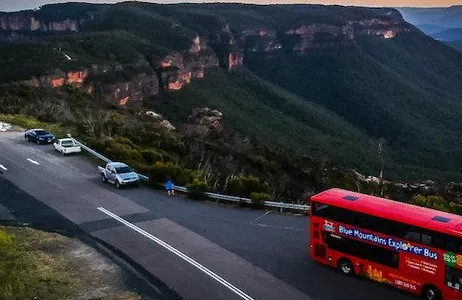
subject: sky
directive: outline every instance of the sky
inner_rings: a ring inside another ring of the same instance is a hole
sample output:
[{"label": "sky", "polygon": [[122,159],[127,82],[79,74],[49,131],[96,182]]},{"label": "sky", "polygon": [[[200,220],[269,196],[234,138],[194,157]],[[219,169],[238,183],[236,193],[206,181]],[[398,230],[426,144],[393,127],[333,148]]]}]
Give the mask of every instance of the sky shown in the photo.
[{"label": "sky", "polygon": [[[317,0],[219,0],[218,2],[244,2],[257,4],[280,3],[302,3],[311,4],[313,3],[329,5],[334,4],[360,6],[400,7],[406,6],[427,7],[445,7],[453,5],[462,5],[462,0],[329,0],[325,1],[321,0],[315,1]],[[45,4],[66,2],[70,1],[56,0],[0,0],[0,11],[12,11],[26,9],[33,9]],[[182,2],[217,2],[215,0],[171,0],[155,1],[143,0],[146,2],[169,3]],[[80,0],[73,0],[73,2],[109,3],[121,2],[121,0],[88,0],[84,1]]]}]

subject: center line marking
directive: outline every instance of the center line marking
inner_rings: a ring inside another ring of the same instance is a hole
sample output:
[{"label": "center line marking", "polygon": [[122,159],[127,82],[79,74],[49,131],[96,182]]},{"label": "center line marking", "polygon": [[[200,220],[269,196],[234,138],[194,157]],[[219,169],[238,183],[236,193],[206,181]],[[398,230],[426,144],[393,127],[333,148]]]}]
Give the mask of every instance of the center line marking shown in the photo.
[{"label": "center line marking", "polygon": [[102,207],[98,207],[97,209],[121,223],[132,229],[153,241],[184,260],[192,265],[218,282],[239,296],[243,299],[248,300],[254,300],[254,299],[212,271],[170,245],[149,233],[122,218],[106,209]]},{"label": "center line marking", "polygon": [[0,169],[3,169],[5,171],[9,170],[2,164],[0,164]]},{"label": "center line marking", "polygon": [[29,158],[27,158],[28,161],[36,165],[40,165],[38,162]]}]

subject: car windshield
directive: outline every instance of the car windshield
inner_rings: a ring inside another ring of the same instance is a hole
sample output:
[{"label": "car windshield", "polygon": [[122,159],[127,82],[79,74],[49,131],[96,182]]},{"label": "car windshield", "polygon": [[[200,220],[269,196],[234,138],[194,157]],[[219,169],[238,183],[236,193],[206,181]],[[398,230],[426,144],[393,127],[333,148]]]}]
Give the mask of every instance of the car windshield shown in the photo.
[{"label": "car windshield", "polygon": [[62,141],[61,144],[63,147],[72,147],[74,145],[73,141],[67,140],[66,141]]},{"label": "car windshield", "polygon": [[46,135],[50,134],[49,133],[43,130],[38,130],[34,132],[39,136]]},{"label": "car windshield", "polygon": [[128,173],[132,172],[132,169],[130,167],[126,166],[124,167],[117,167],[116,169],[116,173],[119,174]]}]

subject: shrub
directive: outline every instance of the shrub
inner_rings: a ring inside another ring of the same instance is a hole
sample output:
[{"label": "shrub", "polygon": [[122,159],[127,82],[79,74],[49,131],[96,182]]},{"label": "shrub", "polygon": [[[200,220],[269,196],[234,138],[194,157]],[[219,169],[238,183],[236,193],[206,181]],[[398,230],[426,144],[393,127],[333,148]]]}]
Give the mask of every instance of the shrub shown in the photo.
[{"label": "shrub", "polygon": [[132,145],[130,141],[126,141],[126,139],[119,140],[110,142],[103,152],[113,160],[118,161],[129,163],[127,162],[132,161],[144,162],[144,159],[140,151]]},{"label": "shrub", "polygon": [[141,154],[146,162],[149,164],[154,164],[158,161],[162,161],[163,159],[162,154],[153,149],[147,149],[141,151]]},{"label": "shrub", "polygon": [[149,165],[145,164],[136,161],[130,162],[132,161],[128,161],[127,164],[133,168],[135,172],[136,172],[143,175],[149,176],[153,167]]},{"label": "shrub", "polygon": [[185,169],[173,163],[169,162],[165,163],[161,162],[156,162],[152,168],[149,175],[150,179],[154,183],[165,182],[169,177],[172,178],[173,182],[177,185],[183,186],[191,182],[193,178],[192,176],[193,172],[191,170]]},{"label": "shrub", "polygon": [[208,187],[207,183],[196,178],[195,178],[192,183],[188,184],[187,188],[189,192],[188,197],[192,199],[205,199],[208,197],[204,194],[208,191]]},{"label": "shrub", "polygon": [[255,208],[263,208],[264,206],[264,202],[270,200],[270,195],[267,193],[259,193],[253,192],[252,194],[251,192],[250,198],[252,201],[252,206]]},{"label": "shrub", "polygon": [[415,196],[411,199],[410,203],[416,205],[430,208],[446,212],[461,214],[462,212],[462,205],[450,202],[446,200],[442,197],[433,195],[425,196],[419,194]]},{"label": "shrub", "polygon": [[225,192],[234,195],[244,197],[249,197],[253,192],[258,193],[269,193],[270,188],[268,183],[262,181],[258,178],[254,176],[251,175],[247,176],[242,176],[231,179],[227,187]]}]

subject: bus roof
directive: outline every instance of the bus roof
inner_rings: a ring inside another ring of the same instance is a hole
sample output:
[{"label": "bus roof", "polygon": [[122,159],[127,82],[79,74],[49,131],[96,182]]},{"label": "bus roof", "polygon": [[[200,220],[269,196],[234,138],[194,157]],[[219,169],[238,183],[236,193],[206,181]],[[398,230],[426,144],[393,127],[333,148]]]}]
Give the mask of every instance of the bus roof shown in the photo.
[{"label": "bus roof", "polygon": [[312,201],[316,201],[350,210],[388,219],[399,222],[429,229],[457,236],[462,238],[462,216],[400,202],[341,189],[333,188],[310,197]]}]

